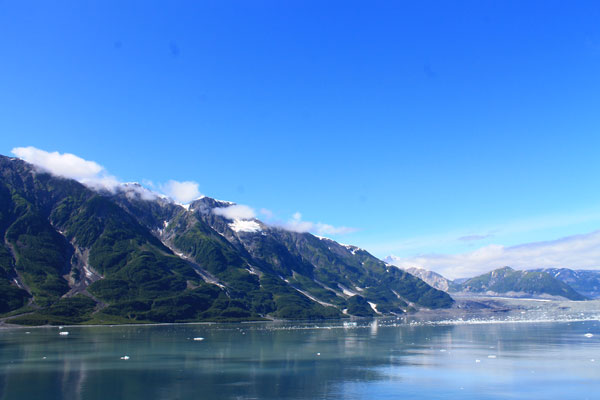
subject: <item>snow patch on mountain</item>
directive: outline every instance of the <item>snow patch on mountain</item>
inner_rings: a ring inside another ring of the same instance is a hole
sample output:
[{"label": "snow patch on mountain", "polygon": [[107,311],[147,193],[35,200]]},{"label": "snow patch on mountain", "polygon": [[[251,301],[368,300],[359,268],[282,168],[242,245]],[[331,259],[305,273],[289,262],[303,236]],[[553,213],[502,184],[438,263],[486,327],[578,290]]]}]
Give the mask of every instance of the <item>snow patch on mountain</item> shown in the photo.
[{"label": "snow patch on mountain", "polygon": [[368,303],[373,311],[377,314],[381,314],[382,313],[377,310],[377,304],[376,304],[372,302],[368,302]]},{"label": "snow patch on mountain", "polygon": [[338,286],[342,291],[345,295],[350,296],[358,295],[357,294],[357,293],[340,284],[338,284]]}]

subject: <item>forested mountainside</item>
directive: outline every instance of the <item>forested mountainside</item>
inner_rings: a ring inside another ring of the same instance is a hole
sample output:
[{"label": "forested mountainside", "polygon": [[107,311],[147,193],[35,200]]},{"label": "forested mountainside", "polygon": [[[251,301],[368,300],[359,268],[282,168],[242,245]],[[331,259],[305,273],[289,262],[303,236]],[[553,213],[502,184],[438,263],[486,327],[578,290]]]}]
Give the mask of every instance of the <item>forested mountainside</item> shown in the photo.
[{"label": "forested mountainside", "polygon": [[231,207],[233,203],[203,197],[186,206],[176,204],[135,184],[124,185],[114,192],[92,190],[76,181],[53,176],[17,159],[0,156],[0,230],[3,240],[0,244],[0,311],[11,323],[36,324],[160,322],[251,320],[264,318],[315,319],[402,313],[421,308],[450,307],[454,301],[447,294],[433,288],[417,277],[384,263],[364,250],[306,233],[294,232],[265,224],[256,219],[230,219],[214,211]]}]

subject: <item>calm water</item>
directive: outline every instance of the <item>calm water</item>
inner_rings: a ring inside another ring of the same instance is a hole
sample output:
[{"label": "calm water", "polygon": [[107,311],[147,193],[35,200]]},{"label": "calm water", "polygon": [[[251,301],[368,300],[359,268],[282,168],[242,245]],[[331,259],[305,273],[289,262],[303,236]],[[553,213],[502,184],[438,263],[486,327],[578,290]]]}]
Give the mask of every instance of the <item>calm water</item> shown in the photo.
[{"label": "calm water", "polygon": [[[360,322],[358,327],[343,328],[340,323],[322,324],[281,324],[197,325],[122,327],[68,327],[69,336],[60,336],[57,328],[0,330],[0,391],[2,399],[338,399],[421,399],[597,399],[600,392],[600,322],[594,321],[535,323],[409,325],[381,320]],[[204,341],[193,341],[193,337],[204,337]],[[120,360],[126,354],[130,359]]]}]

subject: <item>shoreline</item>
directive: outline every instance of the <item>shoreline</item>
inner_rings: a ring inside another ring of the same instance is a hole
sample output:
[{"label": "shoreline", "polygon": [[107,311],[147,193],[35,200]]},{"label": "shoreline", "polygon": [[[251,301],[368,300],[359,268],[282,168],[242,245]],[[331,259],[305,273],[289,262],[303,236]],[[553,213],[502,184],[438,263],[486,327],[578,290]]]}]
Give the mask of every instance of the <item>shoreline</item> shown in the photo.
[{"label": "shoreline", "polygon": [[[318,320],[285,320],[281,319],[263,320],[227,321],[203,321],[159,323],[97,324],[30,325],[11,324],[1,321],[0,330],[21,330],[62,328],[85,327],[146,327],[195,325],[199,326],[249,324],[321,324],[332,322],[343,327],[343,323],[349,321],[357,322],[364,321],[398,321],[402,318],[403,322],[395,322],[396,325],[441,325],[519,323],[575,322],[593,320],[600,320],[600,299],[583,301],[552,299],[518,298],[489,296],[457,296],[455,305],[447,309],[425,310],[399,315],[342,318]],[[574,314],[569,318],[558,318],[552,319],[544,314],[549,311],[561,312],[565,317],[569,314]],[[524,316],[528,313],[543,313],[537,318],[524,319],[514,318],[509,318],[512,312],[517,316]],[[597,306],[590,310],[577,309],[593,303]],[[596,314],[583,318],[583,312]],[[498,318],[499,314],[506,318]]]}]

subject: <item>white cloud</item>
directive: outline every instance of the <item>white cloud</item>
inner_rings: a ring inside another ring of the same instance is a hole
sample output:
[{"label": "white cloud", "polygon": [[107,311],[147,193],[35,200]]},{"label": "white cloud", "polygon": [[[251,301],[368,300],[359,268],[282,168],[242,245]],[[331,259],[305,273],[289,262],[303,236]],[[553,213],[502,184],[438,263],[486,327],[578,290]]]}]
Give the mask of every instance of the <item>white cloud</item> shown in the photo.
[{"label": "white cloud", "polygon": [[576,269],[600,269],[600,230],[589,233],[565,237],[550,241],[536,242],[507,247],[495,244],[482,247],[474,251],[457,254],[434,254],[403,258],[392,256],[385,260],[403,268],[412,267],[419,267],[435,271],[451,279],[475,276],[503,266],[509,266],[520,269],[525,269],[549,267],[564,267]]},{"label": "white cloud", "polygon": [[259,224],[255,221],[243,220],[239,220],[239,219],[229,224],[229,225],[232,230],[238,232],[248,232],[252,233],[261,231],[261,228]]},{"label": "white cloud", "polygon": [[297,212],[293,214],[292,218],[282,225],[283,228],[294,232],[307,232],[313,229],[314,223],[306,221],[302,221],[302,217],[301,213]]},{"label": "white cloud", "polygon": [[160,186],[162,192],[177,202],[184,204],[187,204],[196,199],[203,197],[199,190],[199,183],[192,181],[181,181],[169,180],[168,182]]},{"label": "white cloud", "polygon": [[356,232],[357,228],[343,227],[337,227],[319,222],[316,223],[308,221],[303,221],[301,213],[297,212],[293,214],[291,219],[284,223],[278,224],[281,228],[295,232],[312,232],[321,235],[331,235],[346,234]]},{"label": "white cloud", "polygon": [[[113,192],[117,190],[122,191],[130,198],[137,196],[145,200],[150,200],[162,196],[153,190],[158,186],[161,192],[178,203],[186,204],[203,196],[199,190],[199,183],[192,181],[179,181],[171,180],[161,185],[155,185],[152,181],[144,180],[145,187],[135,183],[123,183],[113,176],[102,166],[94,161],[90,161],[69,153],[49,152],[29,146],[31,147],[17,147],[11,150],[16,156],[44,171],[66,178],[74,179],[96,190],[105,189]],[[344,227],[337,227],[319,222],[303,221],[301,213],[297,212],[286,222],[280,223],[276,222],[272,225],[295,232],[311,232],[322,235],[337,235],[355,232],[356,228]],[[233,205],[228,207],[216,208],[212,212],[232,220],[250,220],[256,217],[256,212],[250,207],[243,205]],[[260,212],[268,220],[273,220],[274,214],[269,210],[261,208]]]},{"label": "white cloud", "polygon": [[[161,195],[136,183],[123,183],[113,176],[102,166],[94,161],[90,161],[69,153],[49,152],[30,146],[28,147],[17,147],[12,149],[13,154],[27,162],[32,164],[42,171],[51,173],[53,175],[75,180],[95,190],[123,191],[129,197],[138,196],[145,200],[151,200]],[[174,200],[183,203],[187,203],[201,196],[196,182],[180,182],[172,180],[159,187],[163,192]],[[154,184],[150,181],[144,181],[147,186],[154,188]]]},{"label": "white cloud", "polygon": [[21,159],[34,165],[45,172],[49,172],[54,175],[66,178],[74,179],[88,186],[98,189],[106,189],[112,191],[121,183],[115,177],[109,174],[104,167],[93,161],[89,161],[69,153],[49,152],[30,146],[28,147],[17,147],[12,149],[11,152]]},{"label": "white cloud", "polygon": [[137,183],[124,183],[117,189],[124,193],[129,199],[140,198],[147,201],[156,199],[161,196],[159,194],[145,187],[144,187]]},{"label": "white cloud", "polygon": [[224,217],[231,220],[249,220],[255,218],[256,215],[254,210],[250,207],[245,205],[236,205],[238,204],[226,207],[222,207],[213,209],[213,213]]}]

